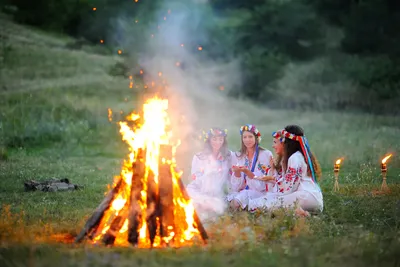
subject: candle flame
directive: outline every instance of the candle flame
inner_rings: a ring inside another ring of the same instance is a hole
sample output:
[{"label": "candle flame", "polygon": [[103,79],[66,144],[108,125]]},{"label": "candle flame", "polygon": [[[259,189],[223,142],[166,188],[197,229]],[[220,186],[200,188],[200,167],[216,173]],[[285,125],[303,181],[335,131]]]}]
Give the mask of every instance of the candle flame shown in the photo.
[{"label": "candle flame", "polygon": [[341,163],[341,159],[336,160],[336,163],[335,164],[339,165]]},{"label": "candle flame", "polygon": [[382,164],[385,164],[388,159],[393,155],[391,154],[387,156],[382,160]]}]

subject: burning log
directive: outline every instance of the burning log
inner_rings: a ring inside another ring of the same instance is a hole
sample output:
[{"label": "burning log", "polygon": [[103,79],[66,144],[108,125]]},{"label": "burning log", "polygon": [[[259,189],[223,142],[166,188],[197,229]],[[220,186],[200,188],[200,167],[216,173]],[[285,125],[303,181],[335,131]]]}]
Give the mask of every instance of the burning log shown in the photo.
[{"label": "burning log", "polygon": [[114,218],[110,226],[110,227],[102,239],[103,243],[107,245],[111,245],[114,244],[117,235],[120,230],[124,224],[126,219],[127,219],[129,212],[129,205],[125,204],[123,208],[119,211],[118,215]]},{"label": "burning log", "polygon": [[75,240],[76,243],[81,242],[84,237],[93,231],[95,231],[101,220],[104,215],[105,211],[109,208],[114,199],[116,194],[124,183],[123,179],[120,178],[116,185],[115,186],[108,194],[96,209],[93,214],[88,220],[85,225],[83,229],[78,235]]},{"label": "burning log", "polygon": [[133,172],[131,186],[130,203],[128,219],[129,219],[128,229],[128,242],[133,245],[137,245],[139,240],[139,235],[138,231],[142,216],[142,211],[139,203],[138,202],[140,199],[140,194],[143,189],[142,177],[145,175],[145,171],[144,158],[145,153],[142,149],[138,149],[138,156],[136,160],[133,164]]},{"label": "burning log", "polygon": [[157,232],[158,225],[157,224],[157,216],[158,218],[160,212],[159,205],[159,199],[157,189],[157,183],[156,183],[154,174],[150,169],[149,172],[147,180],[147,197],[146,201],[147,207],[147,219],[146,217],[147,226],[149,234],[150,242],[151,246],[153,246],[154,242]]},{"label": "burning log", "polygon": [[[194,212],[194,220],[202,238],[205,243],[208,238],[208,235],[197,214],[195,210]],[[190,200],[190,196],[189,196],[183,183],[181,179],[177,179],[179,187],[183,195],[186,200]]]},{"label": "burning log", "polygon": [[161,219],[160,222],[161,226],[160,233],[164,240],[170,236],[171,230],[175,228],[174,225],[174,211],[173,192],[173,188],[172,175],[170,165],[165,162],[172,159],[172,146],[160,145],[159,168],[159,203],[160,215]]}]

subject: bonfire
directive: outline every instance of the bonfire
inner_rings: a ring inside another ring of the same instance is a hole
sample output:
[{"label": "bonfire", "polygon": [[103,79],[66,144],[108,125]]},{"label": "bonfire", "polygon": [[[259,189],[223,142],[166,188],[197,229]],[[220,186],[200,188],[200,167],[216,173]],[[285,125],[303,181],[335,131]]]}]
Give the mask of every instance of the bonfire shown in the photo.
[{"label": "bonfire", "polygon": [[164,99],[157,96],[152,96],[145,101],[140,114],[131,113],[125,122],[119,122],[121,137],[129,146],[130,153],[124,163],[121,173],[115,180],[110,190],[87,222],[75,241],[80,242],[87,237],[93,244],[118,245],[131,245],[141,248],[161,247],[166,246],[178,247],[192,245],[201,242],[205,243],[208,237],[180,178],[182,173],[176,171],[175,153],[179,144],[171,144],[172,135],[170,129],[170,122],[168,112],[168,99]]}]

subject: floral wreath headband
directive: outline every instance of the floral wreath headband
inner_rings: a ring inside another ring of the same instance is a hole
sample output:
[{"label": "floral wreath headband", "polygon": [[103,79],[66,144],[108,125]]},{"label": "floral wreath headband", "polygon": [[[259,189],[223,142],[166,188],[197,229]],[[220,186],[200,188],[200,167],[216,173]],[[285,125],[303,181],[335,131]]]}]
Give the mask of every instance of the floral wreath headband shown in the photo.
[{"label": "floral wreath headband", "polygon": [[244,131],[247,131],[253,133],[257,138],[258,143],[260,143],[262,138],[261,139],[261,134],[259,130],[257,129],[255,125],[250,124],[246,124],[246,125],[240,127],[240,135],[242,136]]},{"label": "floral wreath headband", "polygon": [[288,138],[295,141],[301,141],[299,140],[303,137],[302,136],[298,136],[294,134],[290,133],[283,129],[276,132],[273,132],[272,135],[274,138],[279,139],[279,140],[282,144],[285,140],[285,138]]},{"label": "floral wreath headband", "polygon": [[207,132],[203,131],[203,138],[204,142],[206,142],[211,138],[215,136],[219,136],[226,137],[227,135],[228,130],[226,129],[222,130],[221,128],[213,127],[214,128],[210,128]]}]

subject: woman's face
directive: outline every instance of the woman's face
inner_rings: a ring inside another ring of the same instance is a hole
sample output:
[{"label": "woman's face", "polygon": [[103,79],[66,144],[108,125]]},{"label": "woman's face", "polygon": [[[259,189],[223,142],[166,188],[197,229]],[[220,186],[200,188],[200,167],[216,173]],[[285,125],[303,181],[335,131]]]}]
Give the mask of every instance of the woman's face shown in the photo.
[{"label": "woman's face", "polygon": [[210,142],[211,146],[214,151],[219,151],[223,145],[224,143],[224,137],[222,136],[213,136],[210,140]]},{"label": "woman's face", "polygon": [[274,138],[273,141],[273,146],[272,146],[274,150],[277,155],[283,155],[283,143],[281,143],[279,139]]},{"label": "woman's face", "polygon": [[253,148],[255,146],[256,142],[255,135],[252,133],[248,131],[244,131],[242,136],[242,140],[246,148]]}]

